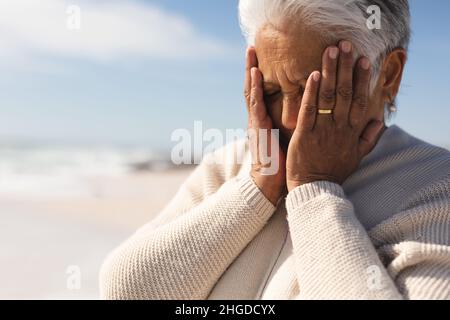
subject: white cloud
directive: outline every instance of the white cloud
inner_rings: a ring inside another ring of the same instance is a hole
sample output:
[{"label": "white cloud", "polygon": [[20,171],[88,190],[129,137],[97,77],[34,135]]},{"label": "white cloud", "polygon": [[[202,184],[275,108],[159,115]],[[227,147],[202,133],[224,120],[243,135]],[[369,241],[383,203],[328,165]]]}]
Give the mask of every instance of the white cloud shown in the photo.
[{"label": "white cloud", "polygon": [[184,58],[197,57],[204,58],[210,56],[223,55],[229,50],[227,45],[218,40],[204,35],[194,28],[191,22],[181,16],[163,10],[155,5],[143,4],[132,1],[76,1],[81,11],[81,30],[71,30],[67,26],[68,19],[73,16],[66,12],[71,3],[63,0],[1,0],[0,5],[0,58],[4,63],[10,59],[23,62],[30,58],[43,57],[73,57],[97,60],[112,60],[131,57],[168,58]]}]

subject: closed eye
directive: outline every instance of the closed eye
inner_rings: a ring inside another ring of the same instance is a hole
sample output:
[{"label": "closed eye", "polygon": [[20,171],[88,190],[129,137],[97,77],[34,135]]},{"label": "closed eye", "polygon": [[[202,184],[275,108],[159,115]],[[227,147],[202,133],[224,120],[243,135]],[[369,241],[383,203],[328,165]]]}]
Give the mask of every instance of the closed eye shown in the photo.
[{"label": "closed eye", "polygon": [[264,93],[264,97],[268,99],[274,98],[281,94],[281,91],[270,91],[272,92],[265,91]]},{"label": "closed eye", "polygon": [[[280,90],[277,91],[265,91],[264,93],[264,97],[268,99],[275,98],[282,94],[287,95],[291,95],[295,93],[284,93]],[[301,96],[303,96],[304,92],[304,89],[302,85],[299,89],[298,94]]]}]

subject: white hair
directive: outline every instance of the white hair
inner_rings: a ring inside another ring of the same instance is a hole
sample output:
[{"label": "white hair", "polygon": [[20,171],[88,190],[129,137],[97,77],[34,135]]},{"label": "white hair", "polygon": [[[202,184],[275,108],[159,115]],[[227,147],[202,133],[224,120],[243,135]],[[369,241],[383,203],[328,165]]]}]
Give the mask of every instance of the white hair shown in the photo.
[{"label": "white hair", "polygon": [[[354,44],[356,52],[359,56],[365,56],[369,58],[373,66],[372,90],[378,77],[382,61],[390,52],[396,48],[408,49],[410,37],[410,16],[408,0],[239,0],[239,16],[241,27],[249,45],[254,45],[256,35],[259,29],[268,23],[278,28],[284,23],[299,22],[306,26],[319,31],[323,34],[323,41],[330,43],[336,43],[340,40],[349,40]],[[367,21],[370,15],[367,11],[372,4],[378,6],[381,10],[381,29],[370,29],[367,25]]]}]

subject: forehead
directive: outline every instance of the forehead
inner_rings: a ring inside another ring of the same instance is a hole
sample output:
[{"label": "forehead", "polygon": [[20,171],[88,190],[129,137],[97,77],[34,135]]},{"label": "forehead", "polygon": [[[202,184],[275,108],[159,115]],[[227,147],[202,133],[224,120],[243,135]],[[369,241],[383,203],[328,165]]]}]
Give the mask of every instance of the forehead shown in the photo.
[{"label": "forehead", "polygon": [[264,76],[264,81],[279,84],[292,82],[293,83],[306,79],[310,73],[316,70],[320,70],[323,52],[326,47],[319,34],[299,26],[290,28],[276,29],[270,25],[265,25],[258,33],[256,37],[255,46],[258,59],[259,67]]}]

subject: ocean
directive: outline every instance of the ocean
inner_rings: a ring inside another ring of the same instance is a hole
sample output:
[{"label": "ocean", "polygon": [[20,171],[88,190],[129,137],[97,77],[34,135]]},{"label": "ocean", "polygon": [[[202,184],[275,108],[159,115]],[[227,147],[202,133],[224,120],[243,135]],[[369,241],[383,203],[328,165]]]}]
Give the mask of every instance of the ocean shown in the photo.
[{"label": "ocean", "polygon": [[90,146],[76,146],[4,144],[0,146],[0,196],[19,196],[34,197],[74,195],[83,195],[89,191],[85,186],[86,178],[97,177],[118,177],[141,171],[163,171],[174,167],[168,155],[146,147]]}]

